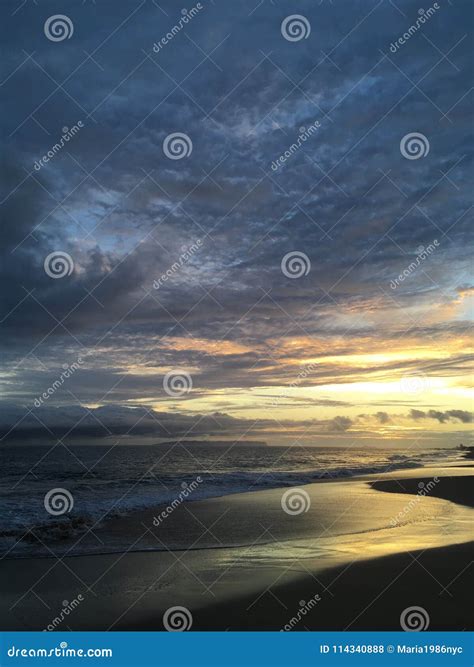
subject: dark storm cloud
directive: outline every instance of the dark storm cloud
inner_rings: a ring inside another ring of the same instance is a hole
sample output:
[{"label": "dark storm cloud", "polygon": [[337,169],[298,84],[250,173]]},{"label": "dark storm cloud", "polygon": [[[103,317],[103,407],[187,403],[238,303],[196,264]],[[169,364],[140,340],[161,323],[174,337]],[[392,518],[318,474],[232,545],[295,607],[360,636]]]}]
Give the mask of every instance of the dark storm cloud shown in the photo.
[{"label": "dark storm cloud", "polygon": [[[231,438],[268,437],[279,434],[307,437],[332,434],[337,435],[355,430],[359,434],[372,424],[386,424],[380,418],[380,412],[372,415],[359,415],[355,420],[341,414],[331,419],[310,419],[304,420],[274,419],[264,416],[258,419],[237,418],[223,412],[215,412],[208,414],[187,413],[183,411],[158,411],[143,406],[131,407],[112,404],[96,408],[81,406],[54,407],[46,404],[33,408],[5,402],[0,409],[0,439],[3,444],[15,441],[40,441],[52,442],[58,439],[73,440],[116,438],[133,438],[139,436],[147,436],[160,439],[166,438],[221,437]],[[472,423],[473,414],[460,410],[442,412],[433,410],[425,412],[413,410],[407,415],[398,415],[416,420],[436,420],[441,423],[450,422]]]},{"label": "dark storm cloud", "polygon": [[385,412],[379,411],[375,416],[380,423],[383,424],[389,423],[391,420],[389,414]]},{"label": "dark storm cloud", "polygon": [[338,416],[330,420],[318,419],[299,421],[266,419],[254,420],[236,418],[221,412],[216,412],[206,415],[166,412],[160,412],[141,406],[133,408],[117,405],[111,405],[90,409],[82,406],[54,407],[45,406],[25,412],[24,408],[14,405],[4,404],[0,410],[0,438],[2,442],[41,440],[50,442],[56,439],[97,438],[147,436],[159,438],[171,438],[214,437],[218,436],[235,437],[265,436],[282,431],[315,435],[320,434],[342,433],[350,429],[353,420],[343,416]]},{"label": "dark storm cloud", "polygon": [[[294,44],[281,38],[280,23],[295,7],[282,3],[203,3],[204,9],[157,55],[152,45],[180,19],[180,9],[171,1],[160,2],[165,14],[153,2],[85,3],[75,0],[66,9],[74,23],[73,39],[55,44],[44,37],[43,24],[49,14],[66,10],[56,2],[47,6],[2,2],[3,28],[7,54],[3,67],[5,111],[1,121],[6,143],[2,189],[4,202],[0,264],[0,304],[6,365],[2,385],[6,395],[28,404],[55,379],[57,367],[83,353],[88,362],[57,402],[81,400],[93,403],[112,390],[115,402],[162,395],[162,374],[138,376],[127,373],[127,364],[198,367],[196,386],[202,394],[217,387],[275,386],[293,382],[297,365],[272,366],[275,353],[264,341],[276,336],[365,336],[375,341],[383,340],[392,321],[391,308],[430,308],[441,299],[449,307],[469,285],[469,204],[468,171],[472,163],[472,133],[469,122],[469,42],[463,5],[446,5],[395,55],[389,47],[417,18],[419,6],[411,1],[390,2],[298,3],[298,10],[313,26],[310,38]],[[216,341],[243,341],[256,351],[233,355],[162,347],[159,339],[170,336],[193,337]],[[456,355],[445,361],[372,366],[372,371],[417,370],[449,374],[464,369],[468,356]],[[400,138],[412,131],[424,132],[430,141],[429,159],[406,161],[399,152]],[[173,162],[163,154],[162,143],[167,133],[186,132],[194,141],[191,157]],[[283,255],[296,249],[308,253],[312,270],[301,280],[289,280],[279,268]],[[42,261],[55,249],[69,253],[75,262],[72,275],[56,281],[45,274]],[[337,371],[323,362],[301,385],[360,378],[360,370],[349,365]],[[425,337],[465,330],[465,321],[436,323],[410,318],[411,333]],[[416,258],[418,246],[428,246],[436,237],[440,247],[393,293],[389,284]],[[32,167],[70,126],[82,119],[85,127],[39,172]],[[152,285],[196,239],[203,239],[202,248],[158,291]],[[270,166],[316,119],[322,127],[276,172]],[[387,314],[385,329],[365,316],[371,310]],[[352,312],[351,325],[339,321],[342,312]],[[334,423],[335,430],[347,427],[345,421]]]},{"label": "dark storm cloud", "polygon": [[444,411],[434,410],[430,410],[426,412],[415,409],[410,410],[410,416],[413,420],[428,419],[436,420],[440,423],[445,423],[449,421],[455,422],[456,421],[463,423],[472,423],[473,419],[473,414],[464,410],[450,410]]}]

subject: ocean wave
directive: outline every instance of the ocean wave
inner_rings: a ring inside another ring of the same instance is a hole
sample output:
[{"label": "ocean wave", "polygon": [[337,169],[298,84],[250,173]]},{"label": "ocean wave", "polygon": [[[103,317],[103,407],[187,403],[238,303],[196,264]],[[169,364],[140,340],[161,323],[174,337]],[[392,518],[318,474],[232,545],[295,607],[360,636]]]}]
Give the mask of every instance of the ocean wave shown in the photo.
[{"label": "ocean wave", "polygon": [[[114,518],[127,516],[137,511],[163,507],[175,500],[183,490],[199,477],[201,481],[183,501],[190,502],[216,497],[275,488],[301,486],[322,480],[347,479],[405,469],[418,468],[433,462],[433,452],[428,456],[418,452],[416,458],[402,454],[360,453],[360,461],[355,465],[344,453],[332,453],[317,458],[313,452],[313,461],[286,461],[286,469],[271,470],[271,464],[264,470],[248,470],[245,465],[241,468],[215,470],[213,465],[192,472],[177,469],[165,472],[143,473],[143,468],[120,468],[126,474],[115,477],[116,472],[113,468],[102,472],[101,476],[86,479],[74,477],[69,470],[54,470],[57,476],[53,479],[49,474],[42,478],[30,480],[27,487],[4,489],[4,511],[0,517],[0,552],[17,556],[34,554],[50,555],[47,548],[60,552],[68,545]],[[74,495],[74,513],[58,517],[45,517],[42,499],[45,492],[56,486],[64,486]],[[25,502],[25,496],[31,497],[34,502]],[[444,457],[441,451],[434,459]]]}]

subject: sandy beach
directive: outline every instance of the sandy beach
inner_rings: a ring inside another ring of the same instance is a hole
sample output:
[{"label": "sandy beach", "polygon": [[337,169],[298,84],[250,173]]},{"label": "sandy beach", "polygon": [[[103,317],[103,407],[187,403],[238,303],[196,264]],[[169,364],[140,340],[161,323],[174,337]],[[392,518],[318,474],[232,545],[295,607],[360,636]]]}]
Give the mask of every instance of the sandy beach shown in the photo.
[{"label": "sandy beach", "polygon": [[[0,633],[11,633],[0,646],[0,665],[94,657],[116,667],[177,666],[215,667],[310,667],[415,665],[474,667],[464,631],[474,630],[473,579],[474,530],[473,345],[474,302],[472,201],[473,129],[472,124],[474,1],[342,0],[195,2],[181,4],[171,0],[0,0],[3,43],[0,280]],[[296,637],[272,634],[279,631],[310,632]],[[382,638],[379,631],[396,631],[397,637]]]},{"label": "sandy beach", "polygon": [[[467,465],[442,469],[417,469],[342,481],[324,481],[303,487],[311,501],[308,509],[296,516],[282,511],[282,494],[289,489],[274,489],[185,503],[157,527],[152,524],[157,512],[142,512],[116,520],[107,526],[107,535],[126,533],[131,545],[127,551],[60,558],[3,559],[0,578],[3,593],[0,609],[0,625],[5,629],[44,629],[59,617],[56,629],[91,630],[114,629],[161,630],[163,612],[171,606],[182,605],[192,612],[194,630],[281,629],[294,617],[299,618],[293,629],[399,629],[399,614],[407,607],[418,604],[428,611],[433,629],[464,629],[471,626],[467,581],[472,560],[472,468]],[[101,526],[86,538],[95,539],[98,551],[111,547],[101,543]],[[311,599],[311,609],[297,615]],[[73,610],[61,614],[75,600]]]}]

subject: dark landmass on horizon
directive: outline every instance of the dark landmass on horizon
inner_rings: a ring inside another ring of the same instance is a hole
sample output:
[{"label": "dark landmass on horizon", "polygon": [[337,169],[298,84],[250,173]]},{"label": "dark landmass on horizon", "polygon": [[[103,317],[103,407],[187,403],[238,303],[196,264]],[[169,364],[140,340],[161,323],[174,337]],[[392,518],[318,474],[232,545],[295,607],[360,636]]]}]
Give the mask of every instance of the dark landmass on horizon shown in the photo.
[{"label": "dark landmass on horizon", "polygon": [[235,445],[246,446],[261,446],[265,447],[269,445],[266,441],[230,439],[228,440],[181,440],[167,441],[159,443],[153,443],[153,446],[174,446],[179,445],[188,446],[197,446],[201,445],[210,446],[222,446],[222,447]]}]

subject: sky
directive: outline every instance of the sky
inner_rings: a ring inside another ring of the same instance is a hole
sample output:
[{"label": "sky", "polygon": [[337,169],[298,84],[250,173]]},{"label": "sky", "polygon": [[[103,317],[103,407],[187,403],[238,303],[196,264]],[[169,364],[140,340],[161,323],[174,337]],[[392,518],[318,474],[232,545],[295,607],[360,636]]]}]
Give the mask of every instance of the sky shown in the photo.
[{"label": "sky", "polygon": [[464,0],[421,5],[411,0],[205,2],[184,6],[165,0],[81,1],[2,0],[2,200],[0,292],[0,433],[4,442],[55,440],[146,442],[175,439],[263,440],[271,444],[452,446],[469,443],[472,416],[470,326],[474,290],[471,270],[472,166],[472,5]]}]

